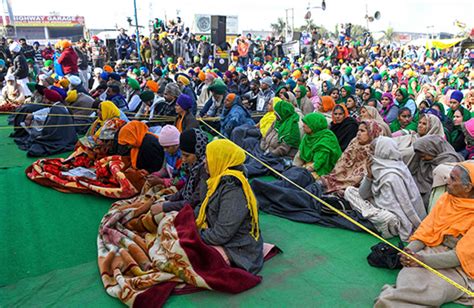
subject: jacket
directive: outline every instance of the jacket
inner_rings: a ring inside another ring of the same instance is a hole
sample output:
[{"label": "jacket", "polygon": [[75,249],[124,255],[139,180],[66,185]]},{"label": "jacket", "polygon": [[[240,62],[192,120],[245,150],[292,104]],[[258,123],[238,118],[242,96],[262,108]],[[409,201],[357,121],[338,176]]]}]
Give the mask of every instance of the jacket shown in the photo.
[{"label": "jacket", "polygon": [[230,109],[224,108],[222,113],[221,126],[221,133],[229,139],[234,128],[244,125],[248,124],[249,125],[255,125],[254,121],[253,121],[249,112],[237,101]]},{"label": "jacket", "polygon": [[58,63],[61,65],[63,72],[65,75],[70,74],[77,74],[78,72],[78,56],[72,47],[67,47],[69,48],[64,49],[61,55],[58,59]]},{"label": "jacket", "polygon": [[[230,175],[222,177],[219,185],[214,194],[210,197],[206,212],[206,217],[209,228],[200,230],[200,234],[204,242],[209,245],[222,246],[232,264],[249,272],[254,274],[259,272],[263,265],[263,240],[261,234],[257,241],[250,235],[251,227],[251,219],[246,200],[240,181]],[[200,211],[197,208],[195,212]]]},{"label": "jacket", "polygon": [[[193,114],[188,111],[185,115],[182,122],[182,130],[183,132],[190,129],[199,127],[199,123],[197,119],[195,118]],[[180,116],[178,116],[174,123],[174,127],[175,126],[177,125],[178,117]]]}]

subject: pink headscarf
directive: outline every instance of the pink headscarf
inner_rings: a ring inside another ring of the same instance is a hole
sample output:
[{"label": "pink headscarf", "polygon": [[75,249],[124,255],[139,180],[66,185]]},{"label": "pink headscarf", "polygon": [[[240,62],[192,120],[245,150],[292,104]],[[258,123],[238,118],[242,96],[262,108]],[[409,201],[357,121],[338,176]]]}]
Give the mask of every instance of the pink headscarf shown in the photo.
[{"label": "pink headscarf", "polygon": [[318,90],[316,84],[312,83],[308,83],[308,87],[310,88],[310,93],[311,95],[310,100],[312,103],[315,109],[315,110],[319,110],[321,102],[321,100],[319,96],[318,95]]}]

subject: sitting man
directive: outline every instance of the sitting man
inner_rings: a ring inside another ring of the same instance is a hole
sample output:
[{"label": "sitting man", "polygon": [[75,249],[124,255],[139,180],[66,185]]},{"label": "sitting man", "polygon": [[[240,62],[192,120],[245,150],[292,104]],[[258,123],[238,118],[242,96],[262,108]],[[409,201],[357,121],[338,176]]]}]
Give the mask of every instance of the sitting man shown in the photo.
[{"label": "sitting man", "polygon": [[[474,224],[474,162],[464,162],[454,167],[450,174],[447,186],[448,191],[441,196],[433,209],[414,233],[405,251],[463,287],[472,290],[474,285]],[[455,301],[468,305],[474,305],[474,300],[462,291],[423,268],[412,259],[402,255],[401,262],[404,267],[399,273],[395,287],[386,285],[383,289],[376,302],[375,307],[401,307],[440,306],[444,303]]]}]

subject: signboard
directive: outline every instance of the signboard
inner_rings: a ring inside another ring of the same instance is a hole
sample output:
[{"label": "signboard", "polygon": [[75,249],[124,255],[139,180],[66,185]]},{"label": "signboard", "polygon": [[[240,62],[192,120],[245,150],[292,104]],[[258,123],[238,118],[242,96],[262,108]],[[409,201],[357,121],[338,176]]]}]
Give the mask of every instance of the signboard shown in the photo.
[{"label": "signboard", "polygon": [[[14,16],[14,23],[16,27],[69,27],[84,26],[85,22],[84,17],[78,16]],[[11,24],[10,19],[7,15],[7,17],[0,16],[0,23],[4,23],[3,19],[6,18],[6,24],[9,25]]]},{"label": "signboard", "polygon": [[300,54],[300,42],[297,40],[286,43],[285,42],[282,46],[283,50],[286,55],[299,56]]},{"label": "signboard", "polygon": [[[211,15],[207,14],[195,14],[194,18],[194,22],[193,29],[196,34],[211,34]],[[238,34],[238,16],[226,16],[226,31],[227,35]]]}]

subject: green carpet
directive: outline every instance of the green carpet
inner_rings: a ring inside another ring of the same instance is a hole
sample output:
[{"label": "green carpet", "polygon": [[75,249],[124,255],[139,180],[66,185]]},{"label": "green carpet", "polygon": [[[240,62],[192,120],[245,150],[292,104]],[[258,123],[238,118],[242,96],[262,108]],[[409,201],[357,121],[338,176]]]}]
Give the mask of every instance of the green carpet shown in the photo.
[{"label": "green carpet", "polygon": [[[111,204],[111,200],[92,195],[64,194],[28,181],[23,171],[34,159],[27,158],[24,152],[20,151],[8,136],[10,130],[0,129],[0,229],[0,259],[3,265],[0,269],[0,307],[60,306],[65,307],[117,307],[121,305],[118,300],[107,295],[100,280],[97,265],[96,239],[99,223]],[[366,234],[293,222],[262,213],[260,217],[262,234],[266,242],[277,244],[284,252],[266,263],[261,273],[264,281],[255,288],[239,295],[232,295],[207,291],[189,295],[171,297],[166,305],[172,307],[196,307],[200,306],[221,307],[317,306],[324,307],[370,307],[384,284],[394,282],[398,272],[370,267],[367,263],[366,257],[377,240]],[[4,117],[0,117],[0,126],[6,122]]]}]

